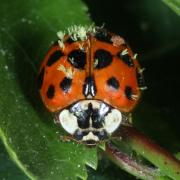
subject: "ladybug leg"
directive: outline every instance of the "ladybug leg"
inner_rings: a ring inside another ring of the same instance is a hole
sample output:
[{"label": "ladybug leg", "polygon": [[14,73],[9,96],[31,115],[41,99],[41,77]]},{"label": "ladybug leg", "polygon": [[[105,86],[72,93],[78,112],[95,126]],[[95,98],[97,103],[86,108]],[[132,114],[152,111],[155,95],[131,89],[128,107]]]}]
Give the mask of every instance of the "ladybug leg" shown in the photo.
[{"label": "ladybug leg", "polygon": [[60,140],[64,142],[68,142],[72,141],[77,143],[78,144],[82,144],[82,141],[78,141],[71,135],[62,135],[61,137],[60,135]]},{"label": "ladybug leg", "polygon": [[127,118],[129,125],[130,123],[130,127],[131,126],[133,122],[132,113],[129,113],[128,116],[128,120]]},{"label": "ladybug leg", "polygon": [[60,140],[64,142],[69,142],[73,140],[74,142],[74,140],[73,136],[67,135],[62,135],[61,137],[60,135]]},{"label": "ladybug leg", "polygon": [[54,121],[55,124],[60,124],[59,117],[58,119],[58,114],[55,114]]},{"label": "ladybug leg", "polygon": [[58,121],[55,117],[54,119],[54,123],[57,124],[61,123],[59,121],[59,119]]},{"label": "ladybug leg", "polygon": [[132,126],[132,113],[129,113],[129,114],[125,116],[126,117],[122,119],[122,123],[121,124],[125,126]]}]

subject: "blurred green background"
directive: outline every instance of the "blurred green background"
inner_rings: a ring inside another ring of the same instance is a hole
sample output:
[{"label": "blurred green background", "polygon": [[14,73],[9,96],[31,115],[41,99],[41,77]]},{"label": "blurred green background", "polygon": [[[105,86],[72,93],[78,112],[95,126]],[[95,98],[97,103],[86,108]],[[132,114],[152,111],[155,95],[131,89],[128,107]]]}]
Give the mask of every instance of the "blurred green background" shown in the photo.
[{"label": "blurred green background", "polygon": [[[142,101],[134,113],[134,125],[142,132],[153,139],[154,141],[174,154],[180,151],[180,119],[179,115],[180,101],[180,33],[180,17],[171,9],[161,1],[153,0],[128,0],[124,1],[118,0],[113,0],[109,1],[103,0],[84,0],[85,3],[89,9],[88,12],[95,24],[100,26],[104,24],[107,29],[120,35],[125,38],[134,51],[138,53],[139,60],[141,65],[147,69],[144,73],[146,84],[148,88],[144,93]],[[101,157],[97,171],[88,168],[89,178],[91,180],[110,180],[116,180],[120,179],[124,180],[137,179],[121,170],[105,158]],[[4,147],[1,142],[0,147],[0,179],[13,179],[24,180],[28,179],[10,159]]]}]

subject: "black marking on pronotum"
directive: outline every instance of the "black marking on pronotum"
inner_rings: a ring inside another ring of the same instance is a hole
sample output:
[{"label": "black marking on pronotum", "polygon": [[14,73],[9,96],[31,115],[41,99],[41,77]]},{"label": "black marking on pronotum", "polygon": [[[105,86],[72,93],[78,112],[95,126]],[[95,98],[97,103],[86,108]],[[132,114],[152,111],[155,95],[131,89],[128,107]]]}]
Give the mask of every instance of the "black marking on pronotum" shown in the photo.
[{"label": "black marking on pronotum", "polygon": [[103,127],[102,123],[104,119],[104,117],[100,115],[99,110],[100,109],[93,109],[91,117],[92,119],[92,127],[96,129],[101,128]]},{"label": "black marking on pronotum", "polygon": [[51,84],[48,88],[47,93],[46,93],[48,98],[51,99],[53,98],[55,93],[55,89],[54,85]]},{"label": "black marking on pronotum", "polygon": [[112,39],[112,37],[108,32],[106,29],[100,28],[98,29],[97,30],[95,34],[96,39],[100,41],[112,44],[111,37]]},{"label": "black marking on pronotum", "polygon": [[80,109],[77,108],[72,111],[72,108],[70,111],[74,113],[74,114],[77,118],[79,128],[83,129],[94,128],[92,129],[97,129],[97,130],[103,127],[104,115],[103,115],[99,113],[99,109],[95,108],[94,109],[91,103],[89,103],[87,109],[84,110]]},{"label": "black marking on pronotum", "polygon": [[72,83],[72,79],[65,77],[60,83],[60,87],[63,91],[67,93],[68,92],[70,88]]},{"label": "black marking on pronotum", "polygon": [[127,98],[127,99],[132,100],[132,88],[130,86],[126,86],[125,89],[125,94]]},{"label": "black marking on pronotum", "polygon": [[124,63],[130,67],[134,67],[134,63],[132,58],[131,57],[128,53],[126,54],[121,53],[125,50],[118,52],[117,57],[118,55],[118,59],[119,57]]},{"label": "black marking on pronotum", "polygon": [[103,49],[99,49],[95,52],[94,57],[94,59],[95,69],[99,69],[109,66],[111,64],[113,56],[112,55],[110,52]]},{"label": "black marking on pronotum", "polygon": [[86,129],[90,127],[90,123],[89,120],[91,116],[91,114],[93,111],[92,104],[88,104],[88,109],[83,111],[82,111],[81,115],[80,112],[77,118],[78,124],[78,126],[82,129]]},{"label": "black marking on pronotum", "polygon": [[83,51],[79,49],[77,49],[72,51],[71,51],[68,56],[68,62],[69,62],[76,68],[80,69],[84,69],[84,68],[86,64],[86,53]]},{"label": "black marking on pronotum", "polygon": [[45,70],[44,66],[38,76],[37,81],[38,90],[39,89],[41,89],[43,82],[43,81]]},{"label": "black marking on pronotum", "polygon": [[89,102],[88,107],[86,110],[83,110],[81,109],[78,114],[76,111],[78,111],[78,109],[74,112],[73,112],[77,118],[77,120],[79,128],[84,129],[86,129],[90,127],[90,122],[89,120],[92,115],[93,111],[92,104],[90,103]]},{"label": "black marking on pronotum", "polygon": [[140,72],[136,67],[136,76],[139,88],[140,87],[144,87],[145,85],[144,79],[142,73],[143,72]]},{"label": "black marking on pronotum", "polygon": [[47,62],[47,66],[50,66],[60,59],[63,55],[64,57],[64,54],[59,50],[55,51],[50,55],[50,56]]},{"label": "black marking on pronotum", "polygon": [[107,80],[107,85],[117,90],[118,88],[119,90],[120,83],[119,85],[119,81],[114,77],[112,77]]},{"label": "black marking on pronotum", "polygon": [[96,95],[96,91],[97,91],[95,82],[94,77],[90,76],[86,77],[86,78],[84,82],[83,89],[83,93],[86,98],[89,94],[90,95],[93,97]]}]

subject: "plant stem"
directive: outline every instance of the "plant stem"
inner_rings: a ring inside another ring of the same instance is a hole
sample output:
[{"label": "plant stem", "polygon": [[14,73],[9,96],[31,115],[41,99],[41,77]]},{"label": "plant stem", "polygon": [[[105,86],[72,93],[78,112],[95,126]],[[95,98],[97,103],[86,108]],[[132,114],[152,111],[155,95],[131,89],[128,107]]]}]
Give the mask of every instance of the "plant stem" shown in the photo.
[{"label": "plant stem", "polygon": [[106,146],[106,150],[105,152],[111,160],[123,169],[129,173],[141,179],[148,180],[155,180],[160,179],[160,177],[159,173],[157,169],[151,168],[137,162],[136,161],[136,160],[130,157],[126,154],[122,152],[118,151],[120,150],[118,149],[110,143],[107,143]]},{"label": "plant stem", "polygon": [[[176,180],[180,180],[180,161],[175,158],[175,157],[165,150],[158,145],[154,143],[148,138],[146,137],[142,134],[138,132],[135,128],[127,126],[122,126],[120,130],[115,136],[117,138],[121,139],[130,145],[133,150],[134,150],[152,163],[157,167],[158,167],[161,173],[162,174]],[[107,152],[108,150],[109,146],[108,148],[107,146]]]}]

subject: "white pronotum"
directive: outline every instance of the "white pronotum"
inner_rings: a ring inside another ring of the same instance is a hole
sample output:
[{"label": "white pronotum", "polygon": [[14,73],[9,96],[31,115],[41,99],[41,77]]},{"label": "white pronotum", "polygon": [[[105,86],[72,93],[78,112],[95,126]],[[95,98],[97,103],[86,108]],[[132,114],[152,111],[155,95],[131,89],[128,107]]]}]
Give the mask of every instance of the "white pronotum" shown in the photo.
[{"label": "white pronotum", "polygon": [[[111,107],[105,103],[101,101],[97,100],[83,100],[76,103],[70,107],[61,111],[59,114],[59,121],[62,126],[69,134],[73,135],[78,132],[78,134],[80,133],[84,133],[81,140],[84,141],[92,140],[96,142],[100,140],[97,134],[94,134],[95,131],[101,135],[105,133],[110,136],[113,132],[117,130],[120,125],[122,121],[122,113],[118,110],[114,108]],[[81,121],[81,123],[88,124],[88,127],[80,127],[78,123]],[[101,126],[97,128],[97,123]]]}]

